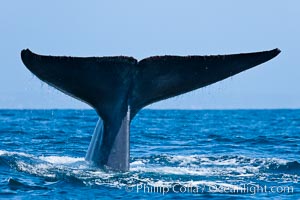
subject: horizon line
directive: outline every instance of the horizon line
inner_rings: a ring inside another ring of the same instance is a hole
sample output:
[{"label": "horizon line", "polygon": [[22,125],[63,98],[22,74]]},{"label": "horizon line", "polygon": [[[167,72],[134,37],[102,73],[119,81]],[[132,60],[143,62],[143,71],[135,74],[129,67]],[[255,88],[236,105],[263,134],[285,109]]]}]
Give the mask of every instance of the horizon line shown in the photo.
[{"label": "horizon line", "polygon": [[[185,110],[192,111],[211,110],[300,110],[300,106],[299,108],[292,108],[285,107],[281,108],[194,108],[196,109],[192,108],[144,108],[140,110],[159,110],[163,111],[174,110]],[[0,111],[7,110],[84,110],[96,110],[92,108],[0,108]]]}]

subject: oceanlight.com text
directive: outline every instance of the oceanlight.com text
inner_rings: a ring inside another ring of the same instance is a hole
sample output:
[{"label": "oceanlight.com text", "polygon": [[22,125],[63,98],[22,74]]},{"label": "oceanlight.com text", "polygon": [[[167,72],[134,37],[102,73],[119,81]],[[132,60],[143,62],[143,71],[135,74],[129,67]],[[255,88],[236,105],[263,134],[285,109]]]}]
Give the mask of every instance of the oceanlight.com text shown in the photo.
[{"label": "oceanlight.com text", "polygon": [[293,186],[278,186],[256,185],[249,185],[245,184],[236,186],[232,185],[194,185],[193,184],[187,185],[183,185],[174,183],[170,186],[166,186],[151,184],[143,184],[129,185],[124,187],[127,192],[144,193],[159,193],[163,194],[172,193],[192,193],[196,194],[207,193],[216,193],[237,194],[247,194],[268,193],[285,193],[287,194],[294,193],[294,189]]}]

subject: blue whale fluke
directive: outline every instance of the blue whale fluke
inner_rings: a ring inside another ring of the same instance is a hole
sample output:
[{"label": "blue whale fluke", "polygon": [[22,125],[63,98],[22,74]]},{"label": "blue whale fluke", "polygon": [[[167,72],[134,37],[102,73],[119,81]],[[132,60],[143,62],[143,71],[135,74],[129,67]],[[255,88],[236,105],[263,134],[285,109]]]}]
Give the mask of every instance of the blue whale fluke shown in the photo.
[{"label": "blue whale fluke", "polygon": [[23,62],[28,69],[40,79],[57,89],[88,104],[96,110],[99,116],[99,120],[96,127],[86,155],[86,160],[91,161],[101,167],[105,166],[113,170],[120,171],[125,171],[129,170],[129,142],[130,122],[139,111],[144,107],[155,102],[188,92],[214,83],[234,75],[272,59],[280,53],[279,49],[267,51],[252,53],[228,55],[206,56],[158,56],[146,58],[140,61],[130,57],[121,56],[111,57],[65,57],[37,55],[27,49],[21,51],[21,57]]}]

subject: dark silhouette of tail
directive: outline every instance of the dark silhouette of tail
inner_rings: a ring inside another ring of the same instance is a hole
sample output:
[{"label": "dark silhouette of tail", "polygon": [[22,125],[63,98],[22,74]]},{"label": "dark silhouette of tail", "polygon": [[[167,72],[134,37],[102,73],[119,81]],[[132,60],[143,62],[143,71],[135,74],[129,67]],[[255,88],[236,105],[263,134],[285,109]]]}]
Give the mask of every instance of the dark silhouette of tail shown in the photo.
[{"label": "dark silhouette of tail", "polygon": [[100,166],[107,166],[114,170],[127,171],[129,168],[129,136],[130,122],[139,110],[152,103],[191,91],[214,83],[227,78],[265,62],[275,57],[280,53],[280,49],[253,53],[227,55],[209,56],[159,56],[147,58],[139,61],[131,57],[118,56],[116,57],[63,57],[38,55],[33,53],[28,49],[21,52],[22,61],[28,69],[40,79],[57,89],[92,106],[97,112],[100,117],[87,153],[86,159]]}]

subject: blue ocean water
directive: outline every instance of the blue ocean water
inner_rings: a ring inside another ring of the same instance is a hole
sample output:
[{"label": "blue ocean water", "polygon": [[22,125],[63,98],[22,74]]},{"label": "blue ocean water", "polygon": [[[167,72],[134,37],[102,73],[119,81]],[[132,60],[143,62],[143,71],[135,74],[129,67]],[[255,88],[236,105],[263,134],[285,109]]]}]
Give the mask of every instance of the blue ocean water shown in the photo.
[{"label": "blue ocean water", "polygon": [[176,199],[190,198],[205,199],[209,198],[222,199],[300,199],[300,110],[203,110],[199,111],[179,110],[142,110],[132,122],[131,127],[130,145],[131,151],[130,171],[126,173],[118,173],[102,170],[85,162],[84,157],[97,121],[97,114],[91,110],[0,110],[0,133],[1,137],[0,150],[0,198],[19,199],[102,199],[109,198],[151,199],[155,198],[166,199]]}]

